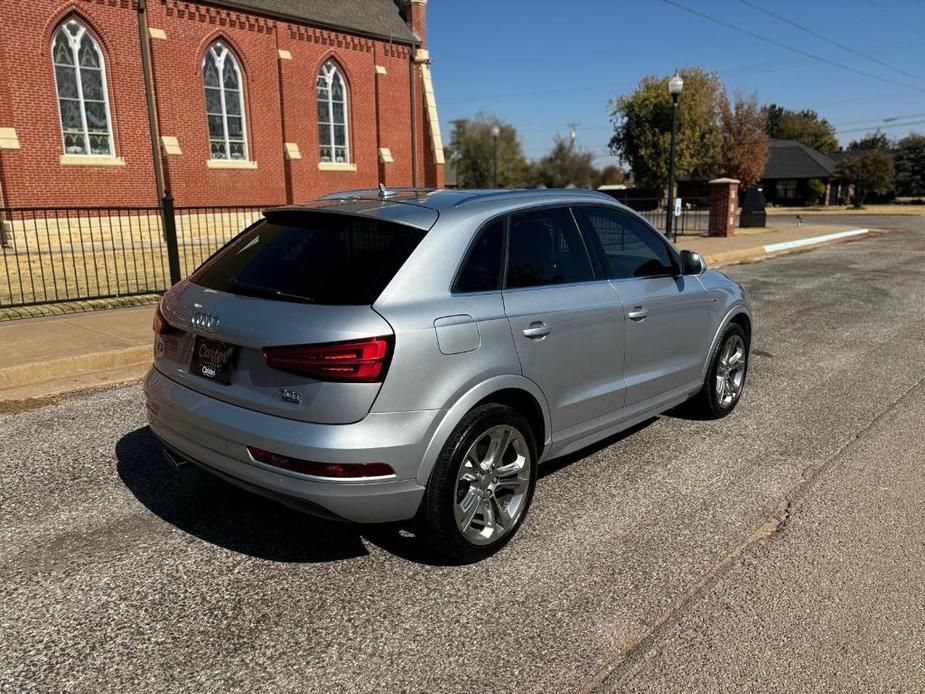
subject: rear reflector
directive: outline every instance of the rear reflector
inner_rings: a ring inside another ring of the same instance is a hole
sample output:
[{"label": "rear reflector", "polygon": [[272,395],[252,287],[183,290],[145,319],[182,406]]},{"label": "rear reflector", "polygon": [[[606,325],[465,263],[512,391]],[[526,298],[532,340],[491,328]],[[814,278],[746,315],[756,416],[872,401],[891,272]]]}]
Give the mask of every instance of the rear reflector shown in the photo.
[{"label": "rear reflector", "polygon": [[178,330],[169,324],[158,306],[155,312],[153,322],[153,330],[156,335],[166,335],[179,332]]},{"label": "rear reflector", "polygon": [[322,477],[349,479],[368,477],[379,477],[395,474],[390,465],[379,462],[341,464],[323,463],[302,460],[277,454],[253,447],[248,447],[248,451],[254,460],[272,466],[304,474]]},{"label": "rear reflector", "polygon": [[294,346],[264,347],[263,354],[265,361],[271,368],[324,381],[351,382],[381,382],[385,377],[392,351],[393,336],[383,336],[363,340]]}]

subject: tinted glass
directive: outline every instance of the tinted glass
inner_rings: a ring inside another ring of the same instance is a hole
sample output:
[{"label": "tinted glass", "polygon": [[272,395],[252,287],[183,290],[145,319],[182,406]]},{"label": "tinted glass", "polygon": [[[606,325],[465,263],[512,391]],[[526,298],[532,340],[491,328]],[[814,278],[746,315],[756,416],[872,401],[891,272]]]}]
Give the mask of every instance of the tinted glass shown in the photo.
[{"label": "tinted glass", "polygon": [[503,220],[498,220],[491,223],[481,231],[476,241],[470,250],[456,283],[455,292],[469,292],[497,290],[500,286],[504,224]]},{"label": "tinted glass", "polygon": [[616,210],[604,208],[582,207],[576,208],[576,212],[583,223],[599,243],[598,248],[605,271],[609,279],[620,279],[659,276],[670,276],[674,274],[674,266],[670,252],[666,244],[659,238],[658,234],[634,217]]},{"label": "tinted glass", "polygon": [[527,287],[593,280],[593,273],[587,251],[569,210],[564,207],[513,215],[511,222],[508,278],[507,287]]},{"label": "tinted glass", "polygon": [[296,215],[274,216],[243,233],[193,274],[190,280],[201,286],[225,292],[282,300],[334,305],[368,305],[374,302],[423,237],[424,232],[404,225],[340,215],[300,213]]}]

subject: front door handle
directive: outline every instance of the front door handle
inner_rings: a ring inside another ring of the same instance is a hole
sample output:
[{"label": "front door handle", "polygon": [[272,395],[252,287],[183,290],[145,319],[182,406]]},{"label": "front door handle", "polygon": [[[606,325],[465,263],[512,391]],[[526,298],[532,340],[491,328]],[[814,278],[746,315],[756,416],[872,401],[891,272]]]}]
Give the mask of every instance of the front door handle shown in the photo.
[{"label": "front door handle", "polygon": [[628,311],[627,315],[631,320],[639,322],[645,319],[648,315],[648,310],[641,306],[635,306],[632,310]]},{"label": "front door handle", "polygon": [[522,333],[526,337],[532,339],[543,339],[551,333],[551,328],[542,321],[531,322],[530,327],[523,329]]}]

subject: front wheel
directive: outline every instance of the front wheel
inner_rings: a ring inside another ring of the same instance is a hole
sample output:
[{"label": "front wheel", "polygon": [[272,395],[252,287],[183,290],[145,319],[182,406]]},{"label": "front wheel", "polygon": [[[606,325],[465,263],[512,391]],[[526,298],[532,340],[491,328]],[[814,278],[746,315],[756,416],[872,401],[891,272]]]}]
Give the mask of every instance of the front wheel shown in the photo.
[{"label": "front wheel", "polygon": [[692,414],[704,419],[719,419],[729,414],[739,402],[744,389],[748,366],[748,353],[747,338],[744,331],[738,324],[733,323],[727,326],[717,351],[709,367],[703,387],[688,404]]},{"label": "front wheel", "polygon": [[466,562],[476,561],[494,553],[510,540],[523,522],[532,499],[536,480],[536,448],[532,432],[524,417],[514,409],[500,404],[490,403],[476,408],[464,417],[443,448],[429,481],[422,508],[426,535],[435,549],[458,560]]}]

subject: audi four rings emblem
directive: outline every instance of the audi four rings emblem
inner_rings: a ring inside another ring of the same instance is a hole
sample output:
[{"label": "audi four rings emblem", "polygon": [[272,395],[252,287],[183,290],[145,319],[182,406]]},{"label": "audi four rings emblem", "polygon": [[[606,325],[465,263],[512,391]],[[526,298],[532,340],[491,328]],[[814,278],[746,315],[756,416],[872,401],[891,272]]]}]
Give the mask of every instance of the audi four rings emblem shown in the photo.
[{"label": "audi four rings emblem", "polygon": [[212,331],[218,327],[220,323],[220,319],[215,315],[207,313],[199,312],[195,313],[190,322],[193,327],[208,331]]}]

